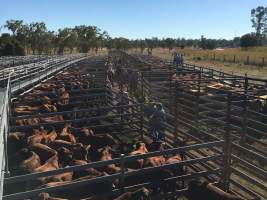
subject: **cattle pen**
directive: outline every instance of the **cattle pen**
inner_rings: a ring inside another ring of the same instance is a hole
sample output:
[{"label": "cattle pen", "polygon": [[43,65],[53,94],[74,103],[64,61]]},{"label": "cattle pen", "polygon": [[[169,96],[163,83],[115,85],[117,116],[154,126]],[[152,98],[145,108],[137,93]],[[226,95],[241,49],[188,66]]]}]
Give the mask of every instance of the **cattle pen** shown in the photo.
[{"label": "cattle pen", "polygon": [[[118,82],[118,87],[112,88],[106,78],[107,71],[104,57],[90,57],[84,55],[62,58],[54,58],[46,66],[36,65],[26,71],[22,68],[10,69],[8,73],[2,74],[1,84],[4,85],[4,97],[1,118],[1,143],[0,152],[2,157],[1,170],[1,198],[5,200],[12,199],[30,199],[44,192],[53,194],[62,191],[73,191],[84,186],[119,181],[114,188],[95,194],[90,194],[90,199],[111,199],[124,192],[131,191],[143,187],[151,187],[154,183],[150,180],[141,178],[175,167],[183,168],[181,173],[166,177],[161,177],[161,185],[179,183],[179,187],[155,195],[154,199],[176,199],[187,191],[187,184],[189,180],[200,178],[216,183],[225,190],[248,199],[267,199],[267,179],[266,164],[267,113],[262,108],[261,103],[267,100],[262,97],[266,94],[266,81],[228,74],[205,68],[185,64],[177,69],[171,63],[164,63],[164,67],[154,58],[132,55],[117,51],[110,53],[113,58],[119,59],[123,62],[126,69],[138,72],[135,82]],[[153,101],[161,102],[166,110],[165,131],[168,148],[161,151],[153,151],[140,155],[128,155],[122,151],[111,159],[91,162],[82,165],[68,166],[47,171],[27,173],[17,175],[10,167],[8,156],[8,137],[10,133],[19,132],[30,132],[34,129],[49,129],[53,127],[57,130],[62,128],[66,124],[71,124],[71,130],[75,132],[86,126],[100,134],[107,133],[123,144],[129,138],[134,138],[143,141],[151,141],[151,137],[148,133],[149,123],[147,114]],[[63,182],[55,186],[11,188],[43,177],[51,177],[70,172],[81,171],[90,168],[104,168],[113,164],[119,168],[117,172],[87,179],[81,179]],[[33,92],[41,89],[42,84],[46,84],[50,87],[63,87],[69,95],[68,99],[55,96],[49,99],[53,102],[63,101],[61,109],[53,112],[33,113],[17,115],[14,110],[20,106],[30,105],[33,101],[43,95],[51,95],[51,88],[43,93]],[[175,154],[183,155],[182,161],[132,170],[128,170],[127,164],[144,159]],[[120,105],[120,95],[125,91],[129,91],[130,95],[127,105]],[[82,88],[72,83],[87,83],[86,87]],[[78,71],[82,71],[76,76],[68,79],[69,74],[74,74]],[[141,179],[132,181],[134,176]],[[77,200],[82,197],[72,197]]]}]

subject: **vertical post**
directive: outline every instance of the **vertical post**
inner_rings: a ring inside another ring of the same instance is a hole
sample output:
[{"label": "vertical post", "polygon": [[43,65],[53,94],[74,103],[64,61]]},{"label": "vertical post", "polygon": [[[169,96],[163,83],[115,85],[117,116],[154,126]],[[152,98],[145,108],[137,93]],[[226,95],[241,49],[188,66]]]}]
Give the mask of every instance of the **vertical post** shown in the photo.
[{"label": "vertical post", "polygon": [[120,188],[122,191],[123,192],[124,192],[124,188],[125,176],[125,164],[124,160],[125,156],[124,154],[121,154],[120,159],[121,176],[120,179]]},{"label": "vertical post", "polygon": [[234,62],[235,64],[236,59],[236,55],[234,55],[233,63]]},{"label": "vertical post", "polygon": [[173,102],[172,93],[172,75],[170,72],[169,77],[169,105],[168,106],[171,111],[172,109]]},{"label": "vertical post", "polygon": [[195,122],[196,122],[195,126],[197,135],[199,135],[199,104],[200,100],[199,102],[200,96],[201,82],[202,72],[199,72],[198,76],[198,80],[197,84],[198,88],[196,96],[196,100],[195,111]]},{"label": "vertical post", "polygon": [[247,60],[246,63],[249,64],[249,56],[247,56]]},{"label": "vertical post", "polygon": [[178,131],[178,99],[177,99],[179,95],[178,94],[178,81],[175,81],[174,94],[174,99],[175,97],[174,102],[175,109],[174,107],[175,110],[173,111],[175,112],[174,115],[175,119],[174,120],[175,125],[174,128],[175,133],[174,133],[177,137],[176,139],[178,138],[178,134],[177,136]]},{"label": "vertical post", "polygon": [[247,129],[247,102],[248,104],[247,98],[248,82],[248,78],[246,73],[245,76],[244,93],[243,108],[243,112],[242,127],[242,131],[243,131],[240,142],[240,145],[244,145],[246,141]]},{"label": "vertical post", "polygon": [[[5,159],[5,175],[6,177],[10,176],[9,165],[8,161],[7,144],[7,137],[9,133],[10,130],[9,129],[10,125],[11,107],[11,75],[9,71],[9,76],[8,80],[7,91],[6,90],[7,100],[8,101],[7,103],[5,98],[4,103],[5,108],[6,106],[6,120],[4,128],[4,136],[3,134],[4,139],[4,143]],[[4,117],[3,115],[2,117]]]},{"label": "vertical post", "polygon": [[262,60],[262,66],[266,65],[265,64],[265,57],[263,57]]},{"label": "vertical post", "polygon": [[216,57],[215,52],[213,55],[213,59],[215,62]]},{"label": "vertical post", "polygon": [[141,72],[141,121],[140,128],[141,136],[141,140],[143,140],[143,129],[144,123],[143,125],[144,121],[143,123],[144,119],[144,81],[143,72]]},{"label": "vertical post", "polygon": [[223,164],[222,181],[224,190],[228,191],[229,189],[230,175],[231,153],[231,144],[230,131],[231,113],[231,105],[232,93],[230,92],[228,93],[227,94],[227,103],[226,116],[226,120],[224,138],[223,157]]}]

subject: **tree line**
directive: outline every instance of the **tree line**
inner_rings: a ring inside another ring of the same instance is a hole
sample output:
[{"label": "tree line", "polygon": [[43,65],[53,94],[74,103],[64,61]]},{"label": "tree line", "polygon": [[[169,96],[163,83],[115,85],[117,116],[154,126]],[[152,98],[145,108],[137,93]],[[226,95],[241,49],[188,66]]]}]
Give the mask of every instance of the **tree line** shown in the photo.
[{"label": "tree line", "polygon": [[102,48],[113,49],[119,49],[126,50],[130,48],[140,49],[141,53],[145,50],[152,54],[153,49],[157,47],[167,48],[171,50],[178,47],[180,48],[189,47],[208,49],[232,47],[242,47],[246,48],[252,46],[267,44],[267,7],[259,6],[256,8],[251,10],[251,17],[252,27],[255,28],[255,32],[243,35],[242,37],[237,37],[231,40],[221,39],[208,39],[203,36],[199,39],[171,38],[164,38],[160,39],[155,37],[143,39],[130,40],[130,39],[120,37],[118,38],[111,38],[107,31],[103,31],[99,28],[95,26],[82,25],[71,28],[64,28],[53,31],[48,30],[46,24],[43,22],[33,22],[29,24],[23,22],[23,20],[8,20],[4,26],[12,33],[3,33],[0,37],[0,56],[11,55],[40,54],[62,54],[66,51],[72,54],[74,50],[81,53],[86,53],[90,51],[97,51]]}]

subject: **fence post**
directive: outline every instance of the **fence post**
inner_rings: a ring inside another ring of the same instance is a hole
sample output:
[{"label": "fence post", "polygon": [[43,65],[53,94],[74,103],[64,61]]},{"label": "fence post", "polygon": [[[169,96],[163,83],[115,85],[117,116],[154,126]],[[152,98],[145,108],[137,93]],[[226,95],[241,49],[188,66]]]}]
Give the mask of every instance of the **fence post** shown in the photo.
[{"label": "fence post", "polygon": [[249,56],[247,56],[247,64],[249,64]]},{"label": "fence post", "polygon": [[216,58],[216,54],[214,52],[213,57],[214,62]]},{"label": "fence post", "polygon": [[[9,89],[5,92],[7,92],[8,101],[7,105],[3,105],[6,106],[6,123],[3,138],[4,136],[4,142],[5,160],[5,176],[8,177],[10,176],[9,165],[8,158],[7,141],[7,137],[9,133],[10,129],[10,117],[12,113],[11,112],[11,103],[12,87],[10,73],[9,76],[8,84],[7,89]],[[3,115],[2,117],[4,117]]]},{"label": "fence post", "polygon": [[222,182],[224,190],[228,191],[229,189],[230,175],[231,171],[230,173],[231,153],[231,144],[230,131],[231,113],[231,105],[232,93],[230,92],[228,93],[227,94],[227,101],[226,120],[224,138],[223,157],[223,167],[222,178]]},{"label": "fence post", "polygon": [[244,89],[245,87],[244,94],[243,110],[242,130],[243,132],[241,137],[240,144],[243,145],[244,145],[246,141],[247,129],[247,105],[248,107],[247,102],[248,104],[247,97],[248,82],[248,78],[246,73],[245,75],[245,80]]},{"label": "fence post", "polygon": [[266,65],[265,64],[265,57],[263,57],[262,60],[262,66]]},{"label": "fence post", "polygon": [[196,131],[197,135],[199,135],[199,105],[200,93],[201,85],[200,87],[201,82],[202,72],[199,72],[198,77],[198,88],[196,96],[196,102],[195,109],[195,113]]},{"label": "fence post", "polygon": [[144,123],[143,125],[144,121],[144,81],[143,72],[141,72],[141,121],[140,128],[141,136],[141,140],[143,140],[143,129]]},{"label": "fence post", "polygon": [[236,59],[236,55],[234,55],[233,63],[234,62],[235,64]]},{"label": "fence post", "polygon": [[123,192],[124,192],[124,188],[125,176],[125,162],[124,160],[125,156],[126,155],[122,154],[120,156],[120,166],[121,170],[120,183],[120,188],[122,191]]},{"label": "fence post", "polygon": [[[174,99],[175,97],[174,102],[174,106],[175,106],[174,110],[175,108],[174,113],[175,111],[174,115],[175,119],[174,120],[175,124],[174,128],[175,134],[176,137],[178,132],[178,99],[177,99],[179,95],[178,94],[178,81],[175,81],[174,92]],[[179,137],[175,138],[177,139]]]}]

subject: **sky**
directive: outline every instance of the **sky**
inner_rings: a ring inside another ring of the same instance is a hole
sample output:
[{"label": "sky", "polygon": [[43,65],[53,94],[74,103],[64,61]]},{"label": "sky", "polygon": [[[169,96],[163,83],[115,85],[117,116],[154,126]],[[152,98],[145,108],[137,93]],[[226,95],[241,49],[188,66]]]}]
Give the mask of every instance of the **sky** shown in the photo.
[{"label": "sky", "polygon": [[[27,23],[35,21],[41,21],[45,22],[49,30],[54,30],[65,27],[73,27],[76,25],[94,25],[98,27],[102,30],[108,31],[109,35],[113,37],[125,37],[131,39],[149,38],[153,37],[164,38],[168,37],[177,38],[199,38],[203,35],[208,38],[221,38],[230,39],[253,31],[250,19],[250,10],[260,5],[267,6],[267,0],[0,0],[0,25],[4,25],[7,19],[20,19]],[[6,28],[2,28],[1,33],[6,32]]]}]

